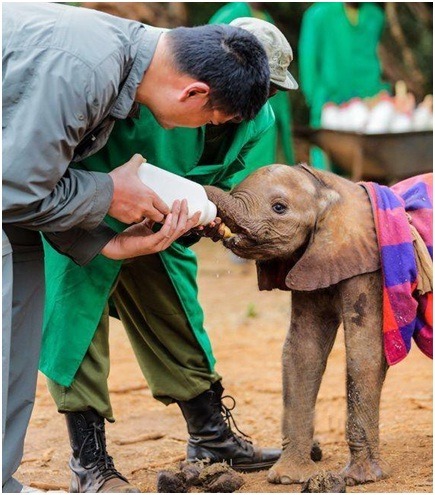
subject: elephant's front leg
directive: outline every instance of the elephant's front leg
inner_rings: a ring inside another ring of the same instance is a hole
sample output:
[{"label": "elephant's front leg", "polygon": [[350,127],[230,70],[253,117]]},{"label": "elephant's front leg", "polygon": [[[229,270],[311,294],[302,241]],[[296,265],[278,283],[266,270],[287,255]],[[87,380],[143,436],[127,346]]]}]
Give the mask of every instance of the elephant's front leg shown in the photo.
[{"label": "elephant's front leg", "polygon": [[342,283],[341,289],[343,304],[343,317],[344,323],[347,366],[347,402],[348,412],[346,434],[350,450],[350,460],[342,473],[348,485],[370,482],[386,477],[385,467],[381,463],[379,451],[379,412],[381,391],[387,368],[383,350],[382,317],[382,292],[380,272],[375,272],[350,279]]},{"label": "elephant's front leg", "polygon": [[321,381],[326,365],[327,358],[334,342],[340,321],[340,313],[336,297],[332,289],[312,292],[293,292],[291,324],[283,349],[283,402],[284,407],[282,424],[283,442],[283,451],[280,459],[271,469],[268,476],[269,482],[287,484],[303,482],[319,470],[310,457],[314,428],[314,408]]}]

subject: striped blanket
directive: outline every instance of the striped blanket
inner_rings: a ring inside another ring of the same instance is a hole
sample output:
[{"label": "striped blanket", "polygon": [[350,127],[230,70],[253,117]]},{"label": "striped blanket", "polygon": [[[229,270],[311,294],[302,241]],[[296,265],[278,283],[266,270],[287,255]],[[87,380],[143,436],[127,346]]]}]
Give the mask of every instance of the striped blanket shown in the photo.
[{"label": "striped blanket", "polygon": [[[410,349],[412,337],[423,353],[432,359],[433,355],[432,291],[423,294],[418,283],[420,263],[414,247],[413,225],[421,237],[423,249],[425,244],[431,258],[433,258],[432,217],[433,198],[432,193],[432,173],[407,179],[390,188],[369,182],[361,184],[369,195],[373,210],[380,254],[383,279],[383,321],[384,351],[389,365],[396,364],[406,357]],[[426,252],[426,259],[430,260]]]}]

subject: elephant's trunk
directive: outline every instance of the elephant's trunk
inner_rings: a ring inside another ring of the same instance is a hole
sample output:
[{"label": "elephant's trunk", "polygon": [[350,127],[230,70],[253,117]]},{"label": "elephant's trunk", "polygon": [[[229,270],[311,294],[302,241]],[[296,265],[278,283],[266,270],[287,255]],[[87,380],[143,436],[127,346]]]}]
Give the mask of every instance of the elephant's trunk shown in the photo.
[{"label": "elephant's trunk", "polygon": [[239,222],[243,218],[241,205],[239,201],[230,194],[214,186],[207,186],[205,187],[209,200],[212,201],[217,207],[218,215],[222,220],[233,232],[237,232],[241,226]]}]

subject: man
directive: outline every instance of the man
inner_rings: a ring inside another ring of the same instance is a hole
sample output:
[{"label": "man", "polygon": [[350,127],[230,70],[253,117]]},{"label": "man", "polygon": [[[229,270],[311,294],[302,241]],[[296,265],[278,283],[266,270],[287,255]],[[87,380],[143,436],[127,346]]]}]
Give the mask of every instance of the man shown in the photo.
[{"label": "man", "polygon": [[[10,4],[3,5],[3,153],[3,313],[3,490],[9,492],[21,491],[22,485],[12,477],[21,460],[24,438],[34,399],[44,296],[43,254],[39,231],[44,232],[51,244],[81,264],[87,263],[100,252],[109,258],[119,259],[157,252],[165,248],[194,225],[195,219],[187,220],[186,202],[175,205],[171,213],[158,196],[140,182],[136,172],[143,158],[136,155],[123,166],[103,174],[71,169],[69,165],[98,151],[105,143],[116,121],[135,113],[138,103],[144,104],[163,127],[200,126],[208,122],[219,124],[235,118],[248,119],[254,118],[268,97],[269,75],[266,54],[254,36],[239,29],[182,28],[165,33],[147,26],[87,10],[52,4]],[[102,222],[106,214],[127,224],[141,222],[118,234]],[[162,231],[152,234],[143,218],[163,223]]]},{"label": "man", "polygon": [[[389,85],[382,81],[382,69],[377,51],[381,38],[385,20],[382,8],[375,3],[369,2],[317,2],[305,12],[302,23],[299,48],[300,60],[301,87],[310,110],[310,125],[315,128],[320,126],[322,107],[328,102],[340,104],[354,97],[371,97],[383,90],[389,90]],[[327,158],[319,148],[315,147],[310,151],[312,165],[320,169],[330,169]]]},{"label": "man", "polygon": [[[107,451],[104,434],[92,435],[95,431],[104,432],[104,420],[114,421],[107,384],[109,364],[107,301],[111,292],[114,305],[125,327],[143,373],[155,398],[167,404],[176,402],[184,415],[190,435],[187,459],[210,457],[212,461],[228,460],[236,469],[252,470],[270,467],[280,454],[279,449],[259,449],[231,431],[221,414],[223,388],[214,366],[215,361],[204,325],[202,309],[198,302],[196,280],[197,264],[195,254],[181,243],[174,243],[169,249],[155,256],[144,256],[124,265],[99,257],[81,270],[69,260],[48,248],[46,266],[48,293],[42,355],[40,368],[49,378],[49,388],[59,411],[65,413],[72,450],[70,465],[72,472],[71,489],[76,492],[138,491],[116,469]],[[87,170],[107,170],[133,149],[143,153],[151,163],[203,184],[214,184],[228,189],[232,176],[244,167],[244,158],[273,124],[273,116],[269,105],[265,105],[253,121],[239,124],[231,123],[221,126],[208,126],[197,130],[177,129],[167,132],[158,127],[149,112],[143,111],[138,121],[119,122],[106,147],[98,154],[82,163]],[[279,83],[291,77],[287,69],[291,59],[291,49],[280,31],[268,22],[252,19],[240,19],[244,29],[249,29],[262,41],[269,55],[272,81]],[[68,342],[67,335],[76,335],[80,346]]]}]

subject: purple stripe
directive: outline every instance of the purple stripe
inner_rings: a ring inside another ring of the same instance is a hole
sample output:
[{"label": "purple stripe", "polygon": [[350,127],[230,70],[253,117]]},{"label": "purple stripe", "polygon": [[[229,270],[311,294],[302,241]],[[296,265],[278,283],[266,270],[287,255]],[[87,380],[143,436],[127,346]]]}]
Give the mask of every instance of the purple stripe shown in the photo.
[{"label": "purple stripe", "polygon": [[388,246],[383,246],[381,249],[381,256],[384,278],[384,284],[387,288],[390,287],[408,283],[412,284],[416,279],[417,273],[417,269],[414,254],[413,246],[409,243],[405,243]]},{"label": "purple stripe", "polygon": [[412,338],[415,330],[416,321],[416,317],[412,322],[407,325],[400,327],[400,332],[404,343],[406,348],[406,352],[408,353],[410,351]]},{"label": "purple stripe", "polygon": [[376,188],[377,202],[378,209],[383,210],[393,210],[396,208],[403,208],[403,204],[400,200],[398,196],[391,192],[389,188],[385,186],[379,186]]},{"label": "purple stripe", "polygon": [[407,211],[412,211],[420,209],[432,209],[432,203],[428,189],[426,184],[422,182],[418,182],[410,188],[402,193],[403,192],[398,192],[405,201]]}]

